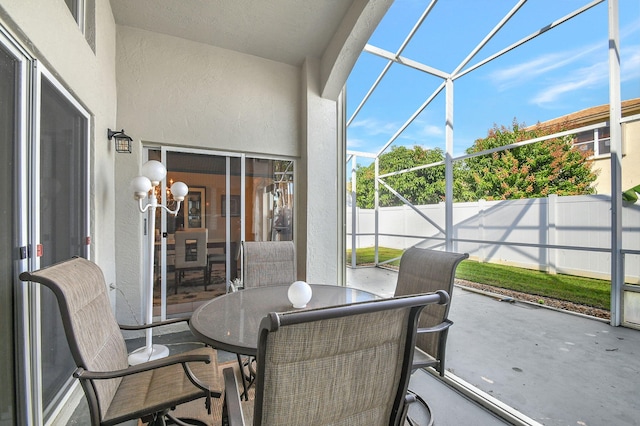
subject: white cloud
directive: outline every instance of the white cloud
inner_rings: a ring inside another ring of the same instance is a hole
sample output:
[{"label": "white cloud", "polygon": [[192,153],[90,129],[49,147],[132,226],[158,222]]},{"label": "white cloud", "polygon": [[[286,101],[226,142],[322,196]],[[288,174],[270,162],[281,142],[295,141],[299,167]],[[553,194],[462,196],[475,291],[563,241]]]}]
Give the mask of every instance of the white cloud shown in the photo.
[{"label": "white cloud", "polygon": [[367,145],[367,141],[359,138],[355,138],[349,137],[347,139],[347,148],[352,149],[360,148],[365,146]]},{"label": "white cloud", "polygon": [[621,54],[621,80],[626,81],[631,80],[636,78],[640,78],[640,44],[635,46],[631,46],[627,48],[623,48]]},{"label": "white cloud", "polygon": [[528,82],[552,71],[570,64],[577,61],[587,55],[592,54],[595,50],[603,48],[600,44],[596,44],[571,51],[543,54],[529,61],[514,65],[510,67],[504,67],[490,74],[489,78],[501,91],[516,86],[524,85]]},{"label": "white cloud", "polygon": [[436,125],[429,123],[423,119],[418,118],[402,133],[401,138],[415,140],[424,141],[425,138],[431,138],[435,137],[440,138],[444,135],[444,125]]},{"label": "white cloud", "polygon": [[[542,106],[557,101],[562,94],[608,84],[609,74],[609,65],[608,60],[595,63],[587,67],[583,67],[565,75],[560,79],[540,92],[532,98],[531,103]],[[628,81],[636,78],[640,78],[640,46],[631,46],[621,50],[621,81]]]},{"label": "white cloud", "polygon": [[620,38],[622,39],[626,39],[633,35],[637,32],[640,31],[640,18],[639,18],[634,21],[633,21],[624,27],[620,29]]},{"label": "white cloud", "polygon": [[371,135],[391,135],[395,133],[399,127],[399,125],[395,123],[382,121],[372,118],[366,118],[361,120],[357,120],[351,123],[349,127],[353,129],[359,128],[363,130],[366,134]]},{"label": "white cloud", "polygon": [[444,130],[443,126],[432,125],[430,124],[428,125],[424,125],[421,132],[424,136],[441,136],[444,134]]},{"label": "white cloud", "polygon": [[599,85],[608,81],[608,62],[599,62],[587,67],[581,68],[572,73],[565,75],[554,83],[540,92],[532,98],[531,103],[541,105],[555,102],[563,94]]},{"label": "white cloud", "polygon": [[[605,51],[606,47],[601,41],[581,48],[567,51],[543,54],[528,61],[503,68],[492,73],[489,77],[499,91],[528,84],[534,80],[539,80],[545,74],[552,78],[555,76],[551,72],[586,59],[592,61],[596,58],[604,58],[600,53]],[[608,59],[562,73],[561,77],[553,79],[553,83],[533,97],[532,103],[540,105],[556,101],[560,95],[582,89],[608,83]],[[622,42],[623,47],[621,53],[621,80],[626,81],[640,77],[640,46],[626,46]],[[621,30],[621,40],[628,40],[640,30],[640,19],[634,21]]]}]

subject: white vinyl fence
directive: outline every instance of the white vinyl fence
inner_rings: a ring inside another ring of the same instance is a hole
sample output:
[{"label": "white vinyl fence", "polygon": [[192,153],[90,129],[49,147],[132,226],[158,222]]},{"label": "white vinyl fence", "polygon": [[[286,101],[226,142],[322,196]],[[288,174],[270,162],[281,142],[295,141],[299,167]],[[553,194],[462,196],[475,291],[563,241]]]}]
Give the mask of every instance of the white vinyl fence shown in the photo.
[{"label": "white vinyl fence", "polygon": [[[547,198],[501,201],[482,201],[471,203],[454,203],[453,208],[453,251],[467,252],[473,260],[506,264],[545,271],[606,279],[610,279],[611,213],[609,196],[604,195],[560,197],[553,195]],[[424,218],[408,206],[379,208],[378,246],[402,249],[415,245],[432,248],[445,247],[444,233],[445,205],[441,204],[418,206],[418,210],[429,219]],[[625,280],[629,283],[640,283],[640,257],[637,253],[640,249],[640,205],[623,206],[622,213],[623,234],[622,239],[623,252],[630,251],[635,253],[625,253]],[[356,213],[356,248],[371,247],[375,246],[375,210],[357,208]],[[352,217],[350,207],[347,211],[347,249],[352,247]]]}]

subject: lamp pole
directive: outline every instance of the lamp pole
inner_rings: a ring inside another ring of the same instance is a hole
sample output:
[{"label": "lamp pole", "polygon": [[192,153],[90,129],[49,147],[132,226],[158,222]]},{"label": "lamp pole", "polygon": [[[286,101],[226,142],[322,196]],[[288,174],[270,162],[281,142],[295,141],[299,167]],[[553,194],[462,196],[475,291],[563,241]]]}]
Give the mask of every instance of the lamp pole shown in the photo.
[{"label": "lamp pole", "polygon": [[[167,171],[163,164],[154,160],[150,160],[142,166],[142,176],[135,177],[131,182],[131,188],[134,193],[134,197],[138,202],[138,208],[141,213],[148,212],[148,225],[147,234],[149,255],[147,265],[147,278],[144,290],[145,320],[145,326],[153,323],[153,303],[154,269],[155,227],[156,208],[160,207],[170,214],[176,215],[179,211],[181,204],[188,192],[188,186],[182,182],[175,182],[170,189],[172,195],[177,204],[173,210],[162,204],[158,203],[155,193],[155,189],[166,176]],[[152,345],[152,328],[145,329],[146,339],[146,345],[134,351],[128,356],[129,365],[135,365],[152,360],[169,356],[169,351],[167,347],[162,345]],[[143,198],[148,198],[147,204],[143,205]]]}]

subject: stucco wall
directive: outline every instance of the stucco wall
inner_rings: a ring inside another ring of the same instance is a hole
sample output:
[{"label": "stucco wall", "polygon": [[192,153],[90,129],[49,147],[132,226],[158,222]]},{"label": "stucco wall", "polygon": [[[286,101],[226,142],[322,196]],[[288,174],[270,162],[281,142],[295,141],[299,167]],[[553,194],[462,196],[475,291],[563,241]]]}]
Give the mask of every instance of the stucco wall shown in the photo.
[{"label": "stucco wall", "polygon": [[299,69],[288,65],[177,38],[119,25],[117,34],[118,106],[118,121],[134,139],[167,144],[299,157],[299,115],[300,107],[299,84]]},{"label": "stucco wall", "polygon": [[338,250],[338,229],[344,218],[338,216],[338,199],[342,197],[338,190],[338,167],[344,167],[339,163],[337,129],[337,105],[335,101],[321,98],[319,92],[319,62],[308,57],[303,67],[304,77],[303,85],[305,104],[303,123],[305,130],[304,139],[306,166],[304,170],[306,208],[304,213],[306,217],[305,224],[306,239],[302,248],[305,254],[298,262],[298,269],[305,268],[307,282],[335,284],[338,277],[338,268],[343,268],[343,264],[336,258],[343,255]]},{"label": "stucco wall", "polygon": [[[299,275],[315,282],[336,282],[337,201],[336,120],[336,102],[319,97],[319,60],[312,60],[308,77],[300,68],[198,43],[128,27],[118,26],[117,38],[118,128],[123,127],[135,142],[133,155],[119,156],[116,165],[116,185],[123,194],[123,202],[116,215],[118,282],[126,297],[126,303],[118,303],[117,315],[122,322],[133,320],[131,313],[141,307],[140,283],[143,258],[142,241],[143,215],[138,213],[128,187],[130,181],[140,171],[143,144],[162,144],[234,152],[244,152],[297,158],[295,238],[298,246]],[[322,258],[307,263],[307,251]],[[320,196],[307,198],[301,195],[307,191]],[[304,173],[311,173],[314,177],[308,180]],[[307,188],[307,180],[313,184],[313,188]],[[316,265],[307,272],[308,264]]]},{"label": "stucco wall", "polygon": [[108,283],[115,283],[114,234],[114,196],[113,177],[114,149],[106,140],[107,128],[115,126],[116,110],[115,47],[115,25],[108,1],[96,0],[96,48],[94,52],[86,41],[65,4],[61,1],[19,0],[3,0],[0,6],[0,18],[3,24],[36,59],[57,77],[60,81],[92,115],[91,128],[91,198],[92,230],[91,256],[103,269]]}]

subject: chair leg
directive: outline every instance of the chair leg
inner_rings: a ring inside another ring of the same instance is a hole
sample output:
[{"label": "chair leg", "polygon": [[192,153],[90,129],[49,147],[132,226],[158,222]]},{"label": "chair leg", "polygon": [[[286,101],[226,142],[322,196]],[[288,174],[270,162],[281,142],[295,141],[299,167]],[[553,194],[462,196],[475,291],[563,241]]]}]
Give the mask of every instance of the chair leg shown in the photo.
[{"label": "chair leg", "polygon": [[241,354],[237,354],[237,359],[241,377],[242,378],[243,392],[241,396],[240,396],[242,400],[243,396],[245,400],[248,401],[248,383],[249,381],[250,383],[250,378],[246,377],[244,373],[243,361],[240,355]]},{"label": "chair leg", "polygon": [[205,292],[207,290],[208,280],[208,265],[203,268],[203,274],[204,288]]},{"label": "chair leg", "polygon": [[[420,425],[433,426],[434,422],[430,406],[428,404],[421,396],[410,390],[408,390],[405,400],[405,406],[404,406],[401,420],[401,424],[412,426]],[[420,407],[419,414],[420,421],[418,421],[409,415],[409,405],[414,402],[417,402]]]}]

